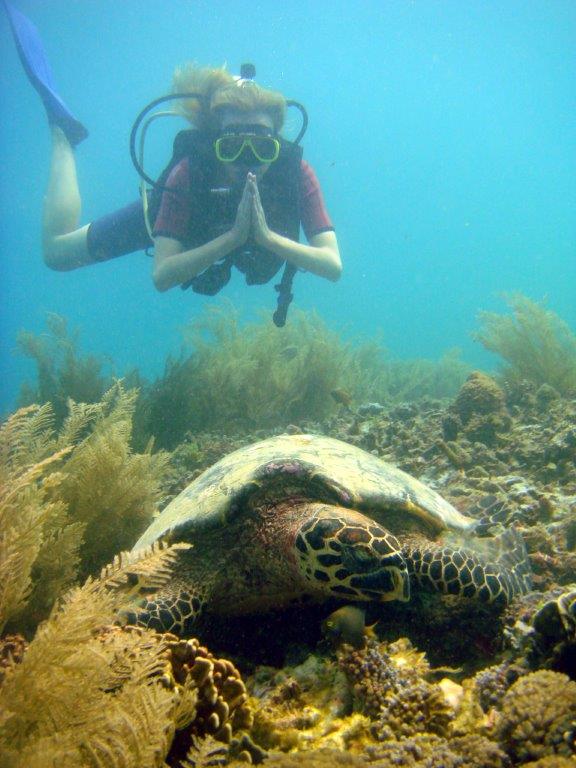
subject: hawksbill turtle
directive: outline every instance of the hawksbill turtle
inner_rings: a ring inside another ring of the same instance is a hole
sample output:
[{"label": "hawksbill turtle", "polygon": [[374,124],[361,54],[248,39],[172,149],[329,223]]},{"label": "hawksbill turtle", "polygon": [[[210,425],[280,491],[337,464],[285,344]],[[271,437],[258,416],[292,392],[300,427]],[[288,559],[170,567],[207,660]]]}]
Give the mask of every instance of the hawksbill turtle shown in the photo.
[{"label": "hawksbill turtle", "polygon": [[202,611],[225,615],[257,613],[286,606],[306,598],[321,602],[335,597],[348,602],[409,600],[411,588],[425,584],[440,591],[504,605],[530,588],[530,573],[523,542],[516,530],[507,530],[499,540],[499,554],[491,558],[474,554],[473,550],[449,547],[435,540],[446,529],[470,535],[475,523],[418,480],[364,450],[329,437],[309,434],[279,435],[236,450],[215,463],[172,500],[137,541],[132,552],[139,553],[159,540],[188,543],[193,546],[179,553],[171,580],[127,619],[160,630],[182,633]]}]

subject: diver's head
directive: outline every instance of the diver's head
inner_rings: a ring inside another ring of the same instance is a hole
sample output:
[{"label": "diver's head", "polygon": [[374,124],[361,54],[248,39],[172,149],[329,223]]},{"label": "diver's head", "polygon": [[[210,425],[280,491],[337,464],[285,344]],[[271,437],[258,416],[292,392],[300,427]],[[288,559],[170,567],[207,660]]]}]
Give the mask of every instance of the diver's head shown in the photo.
[{"label": "diver's head", "polygon": [[278,134],[283,127],[286,110],[286,100],[281,93],[261,86],[252,80],[245,77],[239,78],[235,77],[223,68],[202,68],[187,64],[175,70],[173,80],[173,93],[192,93],[199,94],[201,98],[184,99],[177,103],[177,108],[197,129],[209,131],[220,130],[227,115],[232,112],[244,123],[249,123],[251,114],[258,113],[269,119],[274,133]]},{"label": "diver's head", "polygon": [[201,98],[183,99],[177,107],[196,128],[209,132],[216,136],[215,145],[216,156],[225,173],[232,178],[246,177],[248,170],[260,178],[277,158],[280,148],[278,135],[284,123],[286,108],[286,99],[279,92],[264,88],[246,76],[236,78],[222,68],[199,68],[192,65],[186,65],[176,70],[174,76],[174,93],[200,93]]},{"label": "diver's head", "polygon": [[256,110],[248,112],[232,108],[224,110],[221,114],[221,125],[214,142],[214,151],[219,162],[231,178],[238,178],[245,177],[248,172],[254,173],[260,179],[266,172],[272,163],[276,161],[280,152],[280,142],[274,130],[273,121],[270,115],[265,112]]}]

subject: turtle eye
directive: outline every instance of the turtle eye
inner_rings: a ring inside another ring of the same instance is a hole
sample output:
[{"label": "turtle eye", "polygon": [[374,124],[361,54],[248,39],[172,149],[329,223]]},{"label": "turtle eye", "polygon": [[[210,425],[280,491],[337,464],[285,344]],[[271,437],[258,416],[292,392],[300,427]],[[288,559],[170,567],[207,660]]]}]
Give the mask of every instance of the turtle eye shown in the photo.
[{"label": "turtle eye", "polygon": [[366,573],[374,570],[380,567],[381,563],[381,558],[376,556],[370,549],[359,545],[349,546],[344,548],[342,554],[342,560],[344,565],[350,572],[357,573]]}]

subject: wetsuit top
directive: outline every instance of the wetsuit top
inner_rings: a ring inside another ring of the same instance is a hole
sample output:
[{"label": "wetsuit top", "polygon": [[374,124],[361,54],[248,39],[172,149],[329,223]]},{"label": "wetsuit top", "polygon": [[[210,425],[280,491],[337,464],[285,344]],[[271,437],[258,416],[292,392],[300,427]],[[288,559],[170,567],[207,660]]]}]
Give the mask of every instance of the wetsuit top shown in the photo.
[{"label": "wetsuit top", "polygon": [[[163,193],[158,214],[153,229],[153,236],[169,237],[186,245],[194,216],[199,212],[193,210],[191,203],[189,158],[184,158],[172,169],[165,186],[172,190],[177,190],[178,194]],[[308,240],[320,233],[333,230],[334,228],[326,209],[318,180],[313,169],[306,161],[302,160],[300,167],[299,192],[299,205],[301,225]]]}]

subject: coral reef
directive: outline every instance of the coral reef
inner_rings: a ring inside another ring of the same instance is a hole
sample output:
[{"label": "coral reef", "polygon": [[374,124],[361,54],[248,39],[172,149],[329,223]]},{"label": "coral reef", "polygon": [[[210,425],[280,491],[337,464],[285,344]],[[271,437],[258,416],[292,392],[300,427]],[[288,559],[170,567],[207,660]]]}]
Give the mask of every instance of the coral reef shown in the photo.
[{"label": "coral reef", "polygon": [[[22,338],[40,370],[36,398],[53,403],[21,410],[0,426],[0,622],[6,634],[0,644],[1,763],[9,768],[42,768],[50,764],[152,766],[244,765],[248,762],[282,766],[357,766],[427,768],[507,768],[511,765],[557,768],[575,764],[576,653],[574,583],[576,564],[576,415],[573,336],[557,317],[522,297],[511,304],[514,317],[484,316],[479,339],[506,363],[501,376],[471,375],[454,355],[435,365],[426,361],[390,361],[379,344],[348,345],[311,315],[296,317],[293,335],[256,324],[244,328],[221,312],[203,318],[192,331],[194,352],[168,364],[165,378],[144,389],[141,397],[117,383],[105,394],[99,361],[81,358],[61,319],[50,320],[52,340]],[[66,594],[66,589],[132,542],[151,515],[202,470],[233,449],[281,430],[320,432],[361,446],[420,478],[481,524],[480,531],[516,524],[528,546],[537,592],[520,598],[501,616],[449,596],[415,594],[409,604],[370,606],[369,624],[378,620],[377,635],[363,650],[341,649],[335,658],[314,644],[321,638],[314,609],[292,628],[278,614],[249,634],[250,617],[221,627],[216,644],[209,633],[189,642],[145,630],[111,625],[117,613],[166,580],[171,558],[161,547],[137,563],[121,557],[102,577]],[[154,454],[148,438],[155,432],[174,455]],[[251,672],[248,703],[238,669]],[[234,663],[222,660],[233,648]],[[416,647],[396,638],[406,634]],[[274,663],[282,669],[253,666]],[[343,392],[339,403],[329,394]]]},{"label": "coral reef", "polygon": [[514,683],[504,697],[502,703],[501,716],[495,730],[495,735],[500,743],[517,763],[522,763],[552,755],[569,756],[576,754],[576,683],[563,674],[545,670],[540,670],[524,676]]},{"label": "coral reef", "polygon": [[480,670],[472,679],[472,683],[475,694],[483,711],[488,712],[495,708],[499,708],[504,696],[512,684],[522,675],[528,673],[529,669],[507,660],[498,664]]},{"label": "coral reef", "polygon": [[443,735],[447,732],[452,713],[441,688],[436,684],[429,683],[424,676],[428,671],[428,665],[423,655],[415,651],[407,640],[403,640],[390,644],[368,640],[366,648],[358,650],[345,647],[339,654],[339,663],[349,680],[352,687],[355,708],[375,721],[371,731],[377,739],[403,738],[426,732]]},{"label": "coral reef", "polygon": [[[0,748],[5,766],[90,765],[100,768],[118,764],[140,768],[160,765],[159,757],[167,753],[177,713],[187,695],[166,682],[168,648],[163,639],[149,632],[130,630],[111,633],[102,641],[97,635],[102,626],[109,625],[127,598],[115,585],[130,582],[129,571],[135,565],[128,560],[120,560],[96,580],[88,580],[85,585],[68,593],[61,604],[38,630],[20,662],[7,666],[0,690],[0,708],[3,713]],[[171,562],[173,555],[170,549],[151,553],[148,565],[141,561],[139,570],[148,571],[151,580]]]},{"label": "coral reef", "polygon": [[123,555],[103,571],[99,579],[89,579],[83,586],[67,593],[61,605],[39,629],[26,650],[20,638],[5,638],[0,693],[0,707],[3,717],[0,745],[5,766],[85,765],[100,768],[117,765],[139,768],[182,765],[187,751],[204,751],[200,741],[211,733],[226,743],[226,755],[259,759],[265,754],[244,734],[236,732],[251,726],[252,716],[242,678],[232,663],[214,656],[196,640],[184,642],[173,636],[137,627],[111,625],[114,618],[120,615],[142,594],[148,594],[167,580],[180,545],[170,548],[158,546],[139,556]]},{"label": "coral reef", "polygon": [[506,768],[509,764],[505,753],[493,742],[484,737],[475,735],[451,739],[445,739],[429,734],[421,734],[404,740],[387,742],[377,747],[368,748],[369,764],[373,768],[392,768],[397,766],[403,768]]},{"label": "coral reef", "polygon": [[173,766],[191,751],[197,750],[197,741],[207,736],[213,736],[215,740],[231,745],[233,733],[251,730],[253,722],[253,713],[247,701],[248,697],[244,683],[236,667],[228,660],[216,658],[196,639],[184,641],[173,638],[168,643],[171,667],[177,685],[185,685],[188,680],[192,682],[196,692],[195,716],[187,727],[179,729],[172,744],[168,761]]}]

